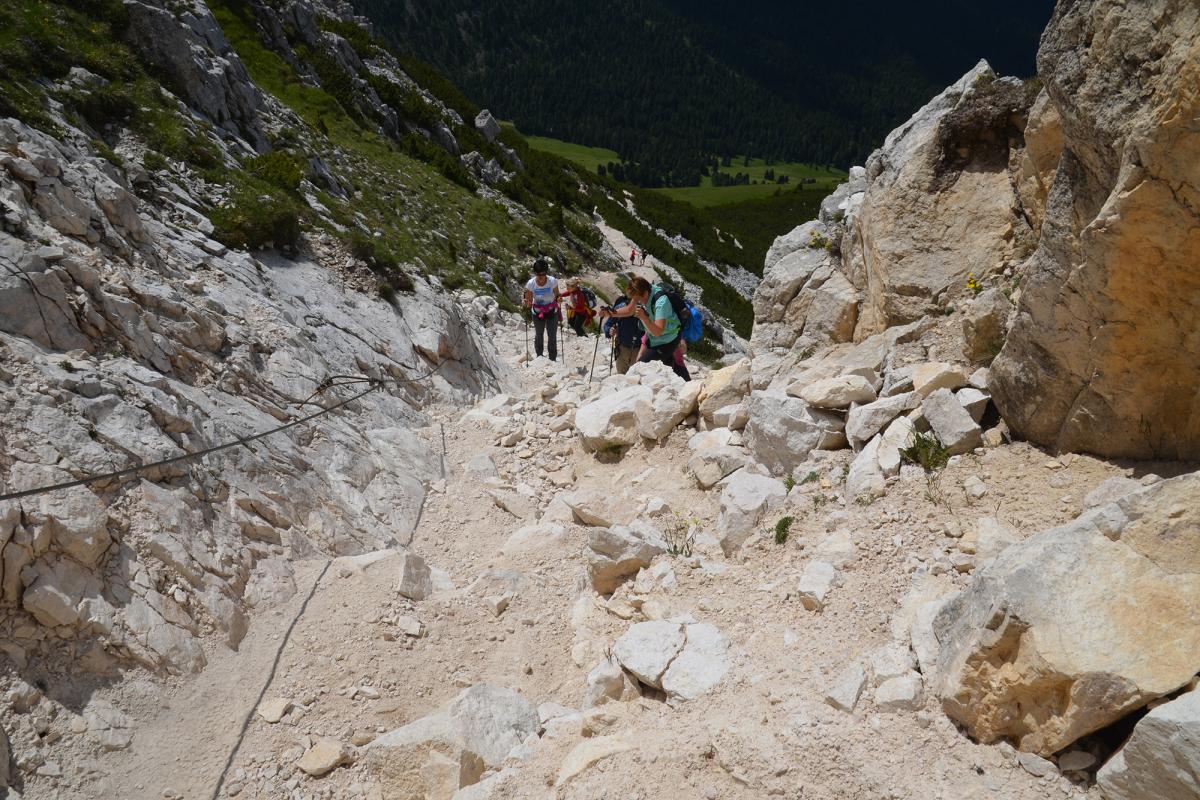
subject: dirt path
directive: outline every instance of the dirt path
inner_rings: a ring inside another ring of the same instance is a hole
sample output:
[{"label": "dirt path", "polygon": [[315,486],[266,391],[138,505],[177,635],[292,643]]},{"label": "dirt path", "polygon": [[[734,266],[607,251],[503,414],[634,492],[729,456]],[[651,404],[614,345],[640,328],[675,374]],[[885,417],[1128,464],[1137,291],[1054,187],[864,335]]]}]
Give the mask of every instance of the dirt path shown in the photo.
[{"label": "dirt path", "polygon": [[[548,732],[522,760],[514,761],[490,796],[495,800],[526,798],[764,798],[1007,798],[1096,797],[1063,777],[1036,778],[1018,767],[1010,747],[977,745],[962,736],[929,698],[901,712],[875,706],[870,685],[854,714],[836,710],[823,697],[835,677],[849,662],[864,662],[891,640],[890,622],[912,586],[960,587],[968,577],[937,568],[959,530],[981,516],[998,516],[1024,536],[1075,516],[1082,495],[1119,469],[1082,456],[1058,459],[1018,444],[959,460],[945,471],[934,494],[920,477],[903,477],[876,504],[843,506],[839,499],[848,452],[819,461],[817,479],[795,494],[785,512],[796,519],[786,544],[774,543],[771,518],[737,558],[727,560],[701,536],[693,555],[668,558],[677,584],[653,595],[665,612],[715,624],[732,642],[729,672],[711,693],[675,708],[651,697],[606,706],[583,730]],[[596,489],[636,512],[657,497],[670,509],[657,525],[693,522],[707,529],[718,515],[718,491],[701,491],[684,471],[690,429],[681,426],[660,446],[635,448],[618,461],[585,454],[571,430],[502,447],[485,417],[445,407],[431,412],[446,429],[448,480],[430,493],[411,547],[440,573],[436,595],[418,603],[398,596],[393,561],[363,566],[335,560],[299,618],[264,698],[289,701],[294,707],[276,724],[253,713],[221,795],[258,798],[382,798],[363,758],[318,780],[296,770],[305,748],[324,736],[356,745],[441,708],[465,687],[482,681],[513,688],[533,702],[580,708],[588,671],[635,619],[590,591],[584,573],[585,528],[565,521],[560,533],[505,547],[511,533],[531,523],[563,487]],[[95,796],[209,798],[290,625],[322,565],[311,562],[299,574],[297,596],[254,623],[240,652],[213,659],[201,677],[164,686],[132,683],[122,691],[136,718],[133,747],[103,762],[109,777]],[[531,434],[544,431],[554,413],[538,399],[551,374],[563,386],[590,361],[595,340],[566,336],[567,371],[540,362],[517,369],[525,391],[503,413],[523,416]],[[797,578],[814,553],[826,551],[831,530],[846,533],[845,579],[821,614],[803,610],[794,595]],[[553,788],[559,768],[582,734],[624,736],[634,746],[601,762],[562,788]],[[498,507],[492,489],[528,500],[528,520]],[[497,340],[503,357],[517,364],[524,346],[517,328]],[[971,476],[984,478],[990,490],[983,500],[968,500],[962,483]],[[496,464],[494,477],[466,469],[484,453]],[[508,592],[512,602],[497,616],[487,599]],[[597,358],[599,378],[608,362]]]},{"label": "dirt path", "polygon": [[245,719],[253,712],[263,688],[267,686],[291,624],[303,619],[304,604],[312,593],[321,591],[324,562],[304,562],[296,564],[297,593],[258,618],[236,652],[220,647],[209,648],[208,668],[192,679],[173,682],[167,686],[144,679],[123,687],[124,704],[136,719],[131,748],[111,755],[105,766],[110,775],[98,782],[96,797],[130,798],[155,797],[207,798],[213,796],[228,759],[240,743]]}]

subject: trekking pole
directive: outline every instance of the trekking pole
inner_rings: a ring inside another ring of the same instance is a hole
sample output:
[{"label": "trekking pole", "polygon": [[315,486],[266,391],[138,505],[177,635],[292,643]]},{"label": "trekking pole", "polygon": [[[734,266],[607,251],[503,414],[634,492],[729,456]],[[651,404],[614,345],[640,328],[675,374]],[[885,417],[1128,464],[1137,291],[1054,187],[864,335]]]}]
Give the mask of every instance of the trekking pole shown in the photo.
[{"label": "trekking pole", "polygon": [[527,310],[523,310],[522,315],[524,320],[525,334],[525,360],[523,364],[528,365],[529,361],[529,333],[530,315]]},{"label": "trekking pole", "polygon": [[562,362],[565,369],[567,366],[567,343],[563,335],[562,316],[561,307],[556,309],[557,327],[557,335],[558,345],[561,349],[563,361]]},{"label": "trekking pole", "polygon": [[589,373],[589,379],[588,384],[590,389],[594,372],[596,359],[601,336],[598,329],[596,336],[596,341],[594,349],[593,359]]}]

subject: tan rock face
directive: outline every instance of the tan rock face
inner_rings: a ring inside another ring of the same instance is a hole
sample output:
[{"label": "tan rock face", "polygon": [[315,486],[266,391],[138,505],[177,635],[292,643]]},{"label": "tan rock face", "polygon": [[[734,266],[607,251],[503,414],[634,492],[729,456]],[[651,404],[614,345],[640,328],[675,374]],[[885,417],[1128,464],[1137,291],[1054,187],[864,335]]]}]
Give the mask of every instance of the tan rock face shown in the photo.
[{"label": "tan rock face", "polygon": [[1200,507],[1194,502],[1200,489],[1200,475],[1194,474],[1164,482],[1005,549],[991,565],[981,570],[967,589],[945,605],[933,624],[940,644],[935,686],[946,712],[983,743],[1011,738],[1021,750],[1049,755],[1135,709],[1186,684],[1200,669]]},{"label": "tan rock face", "polygon": [[1116,0],[1093,0],[1060,7],[1043,38],[1038,68],[1062,123],[1063,151],[1047,202],[1040,246],[1026,267],[1017,318],[1003,350],[992,367],[992,385],[998,409],[1016,434],[1048,446],[1118,457],[1193,458],[1200,454],[1200,269],[1200,129],[1195,122],[1200,113],[1200,8],[1187,0],[1159,0],[1133,10]]},{"label": "tan rock face", "polygon": [[1025,213],[1034,232],[1039,234],[1045,215],[1047,198],[1063,150],[1063,137],[1061,120],[1057,108],[1043,88],[1031,110],[1025,132],[1026,146],[1021,158],[1016,177],[1018,195]]},{"label": "tan rock face", "polygon": [[1013,212],[1017,204],[1008,167],[1014,152],[1023,146],[1022,129],[1030,101],[1029,90],[1015,79],[998,79],[983,62],[890,135],[882,150],[872,156],[866,168],[870,181],[855,225],[841,249],[854,254],[848,272],[865,293],[855,334],[857,340],[893,325],[911,322],[934,310],[941,294],[964,287],[969,273],[981,276],[1004,268],[1033,237],[1023,216]]}]

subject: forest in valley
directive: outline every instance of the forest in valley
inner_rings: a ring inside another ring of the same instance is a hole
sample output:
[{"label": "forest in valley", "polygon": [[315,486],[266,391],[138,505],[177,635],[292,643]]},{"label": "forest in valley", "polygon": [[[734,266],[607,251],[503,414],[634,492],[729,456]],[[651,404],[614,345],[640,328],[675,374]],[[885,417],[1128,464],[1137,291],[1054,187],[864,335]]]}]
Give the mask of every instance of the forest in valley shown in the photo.
[{"label": "forest in valley", "polygon": [[869,0],[850,6],[774,0],[748,0],[734,7],[716,0],[598,0],[587,5],[561,0],[514,0],[504,3],[478,3],[473,0],[353,0],[355,6],[374,23],[377,33],[401,50],[428,61],[498,117],[516,121],[523,132],[616,151],[621,157],[620,179],[646,188],[697,186],[712,175],[713,160],[750,157],[772,162],[800,162],[844,168],[863,161],[889,131],[933,95],[985,56],[1002,74],[1032,75],[1038,34],[1052,7],[1050,0],[985,1],[939,0],[915,5]]}]

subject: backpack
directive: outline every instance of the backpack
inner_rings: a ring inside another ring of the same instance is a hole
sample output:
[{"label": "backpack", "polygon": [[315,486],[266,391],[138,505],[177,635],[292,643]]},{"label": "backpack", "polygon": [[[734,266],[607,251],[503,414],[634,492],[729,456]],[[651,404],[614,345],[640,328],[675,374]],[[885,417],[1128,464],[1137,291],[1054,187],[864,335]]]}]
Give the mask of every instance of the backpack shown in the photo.
[{"label": "backpack", "polygon": [[686,322],[682,323],[682,335],[686,342],[692,343],[701,339],[703,335],[703,314],[702,310],[689,301],[685,300],[686,305],[690,313]]},{"label": "backpack", "polygon": [[584,286],[582,290],[585,300],[589,308],[595,309],[597,305],[597,298],[594,292],[591,288]]},{"label": "backpack", "polygon": [[680,293],[668,284],[663,283],[656,286],[651,296],[651,308],[655,305],[660,297],[666,296],[681,326],[681,335],[686,341],[693,342],[698,340],[703,334],[701,311],[690,302],[686,300]]}]

